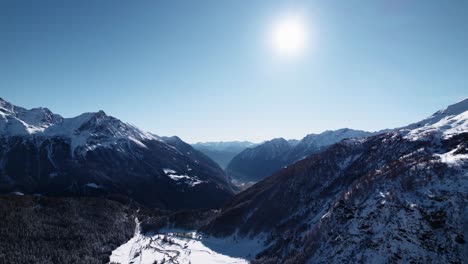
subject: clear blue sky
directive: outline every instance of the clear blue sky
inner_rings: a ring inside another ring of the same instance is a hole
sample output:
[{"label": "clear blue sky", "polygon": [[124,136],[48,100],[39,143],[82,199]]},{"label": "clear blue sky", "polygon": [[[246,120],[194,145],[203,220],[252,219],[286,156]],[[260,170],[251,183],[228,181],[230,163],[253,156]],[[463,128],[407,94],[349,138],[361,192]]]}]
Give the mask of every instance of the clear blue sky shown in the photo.
[{"label": "clear blue sky", "polygon": [[[301,138],[306,134],[345,127],[374,130],[405,125],[429,115],[440,108],[460,100],[468,95],[468,1],[389,0],[321,1],[226,0],[198,1],[162,0],[144,1],[90,0],[70,1],[0,0],[0,97],[27,108],[45,106],[66,117],[101,109],[112,115],[159,135],[178,135],[187,142],[229,140],[246,140],[259,141],[276,137]],[[313,31],[313,37],[302,56],[293,60],[275,58],[267,42],[267,34],[274,19],[291,10],[305,14],[307,30]]]}]

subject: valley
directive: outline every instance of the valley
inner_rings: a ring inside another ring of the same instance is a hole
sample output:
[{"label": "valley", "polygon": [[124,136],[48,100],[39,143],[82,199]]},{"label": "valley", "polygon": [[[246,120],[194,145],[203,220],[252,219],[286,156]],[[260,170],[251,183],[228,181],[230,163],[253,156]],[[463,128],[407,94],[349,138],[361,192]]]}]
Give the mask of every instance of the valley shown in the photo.
[{"label": "valley", "polygon": [[[46,217],[31,218],[27,210],[42,210],[44,201],[72,203],[76,197],[88,197],[98,203],[112,203],[116,211],[124,210],[127,231],[131,225],[135,234],[126,242],[119,238],[120,244],[106,244],[107,263],[327,263],[331,257],[336,263],[355,262],[390,262],[394,261],[435,263],[440,262],[461,263],[466,242],[466,207],[468,179],[468,98],[437,112],[423,120],[404,127],[360,137],[331,139],[330,144],[318,151],[315,144],[311,154],[279,169],[264,179],[233,194],[236,188],[218,165],[177,137],[158,137],[153,135],[136,143],[134,134],[122,133],[130,128],[116,119],[100,114],[85,119],[73,134],[59,133],[49,137],[48,130],[56,131],[66,121],[58,117],[42,124],[25,117],[34,110],[26,110],[2,101],[2,117],[0,124],[3,146],[0,173],[6,195],[2,198],[14,208],[18,202],[26,207],[16,217],[30,217],[32,226],[42,226],[48,230]],[[305,144],[304,140],[292,147],[284,140],[275,140],[245,150],[240,154],[258,149],[269,150],[269,144],[282,144],[285,148],[273,146],[273,156],[285,157],[287,152]],[[89,131],[89,137],[78,144],[72,142],[79,131]],[[87,202],[82,206],[78,199],[72,210],[80,205],[89,214],[95,211]],[[101,170],[109,165],[118,167],[131,174]],[[74,174],[76,164],[82,164],[78,172],[89,171],[85,178]],[[105,215],[95,215],[96,219],[106,225]],[[105,236],[122,230],[114,225]],[[27,123],[23,119],[37,126],[29,125],[28,130],[19,129]],[[15,244],[22,243],[22,236],[14,236]],[[76,220],[62,224],[70,229]],[[141,199],[144,190],[150,193],[147,199]],[[165,204],[170,206],[159,206],[160,202],[169,199]],[[29,154],[40,159],[27,160]],[[131,189],[136,187],[139,193],[132,194]],[[100,263],[95,259],[90,259],[88,263]],[[3,215],[4,220],[11,220],[11,216]],[[85,225],[89,218],[80,218]],[[144,133],[132,128],[139,136]],[[64,215],[76,215],[76,210]],[[264,166],[254,162],[250,166]],[[132,181],[144,183],[134,186]],[[17,166],[21,159],[24,165]],[[12,257],[3,255],[4,260]]]},{"label": "valley", "polygon": [[[4,195],[2,199],[12,207],[25,206],[17,215],[2,215],[8,224],[14,218],[29,218],[32,226],[40,226],[46,233],[57,232],[41,214],[60,208],[60,203],[73,203],[72,207],[55,224],[67,229],[77,225],[86,224],[92,219],[105,225],[109,216],[121,211],[126,216],[112,216],[122,224],[111,226],[101,239],[87,238],[106,248],[99,259],[89,257],[88,263],[292,263],[327,263],[331,257],[336,263],[355,262],[390,262],[394,261],[435,263],[439,261],[457,263],[462,261],[466,235],[465,222],[468,179],[468,98],[437,112],[425,119],[407,126],[377,133],[359,132],[347,129],[306,136],[302,141],[291,143],[283,139],[277,139],[244,149],[237,156],[253,158],[247,169],[271,169],[271,175],[264,178],[243,178],[258,181],[254,183],[241,182],[237,187],[233,184],[238,178],[230,176],[230,164],[225,173],[214,161],[177,137],[161,137],[143,132],[101,112],[82,115],[74,119],[64,119],[42,108],[27,110],[1,100],[0,139],[2,143],[0,177]],[[14,244],[0,244],[4,250],[17,252],[25,237],[13,235]],[[34,254],[20,259],[41,258],[45,262],[64,258],[63,253],[54,256]],[[108,215],[94,214],[96,205],[108,204],[114,208]],[[126,233],[110,244],[105,239],[120,233],[125,222]],[[88,218],[80,216],[77,207],[92,215]],[[73,124],[74,132],[63,128]],[[128,236],[130,226],[134,231],[133,237]],[[294,157],[289,165],[284,157]],[[54,247],[44,242],[40,246],[48,248]],[[40,214],[33,218],[30,209]],[[75,242],[68,242],[70,248],[76,247]],[[13,255],[2,255],[4,261]],[[271,162],[268,166],[258,160]],[[73,262],[71,255],[66,262]]]}]

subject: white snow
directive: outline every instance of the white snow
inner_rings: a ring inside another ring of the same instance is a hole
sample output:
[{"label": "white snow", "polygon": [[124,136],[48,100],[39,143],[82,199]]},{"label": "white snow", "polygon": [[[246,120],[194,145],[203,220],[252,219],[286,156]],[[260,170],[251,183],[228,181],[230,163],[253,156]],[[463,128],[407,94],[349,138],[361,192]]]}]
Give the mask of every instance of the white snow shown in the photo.
[{"label": "white snow", "polygon": [[187,175],[180,175],[172,174],[168,174],[168,178],[169,177],[174,180],[177,181],[185,179],[187,180],[191,180],[191,177]]},{"label": "white snow", "polygon": [[457,103],[449,106],[445,109],[438,111],[431,116],[419,122],[408,125],[399,129],[401,133],[406,133],[405,138],[412,140],[423,140],[432,136],[445,139],[449,138],[457,134],[463,133],[468,131],[468,98],[467,98]]},{"label": "white snow", "polygon": [[404,137],[413,140],[419,140],[423,139],[428,136],[433,135],[439,136],[444,139],[447,139],[455,135],[466,132],[468,131],[468,110],[460,114],[452,116],[446,116],[434,123],[422,127],[416,128],[408,132],[408,134]]},{"label": "white snow", "polygon": [[379,196],[383,198],[387,198],[385,197],[387,196],[391,193],[388,192],[384,193],[383,192],[379,192]]},{"label": "white snow", "polygon": [[323,219],[329,217],[331,213],[329,210],[328,212],[323,215],[320,219]]},{"label": "white snow", "polygon": [[176,172],[177,171],[168,168],[164,168],[163,170],[165,174],[175,174]]},{"label": "white snow", "polygon": [[130,263],[139,264],[151,264],[157,260],[159,264],[164,259],[166,263],[195,264],[232,264],[249,263],[248,259],[253,258],[263,247],[263,240],[259,239],[246,240],[246,239],[239,240],[234,237],[222,238],[205,237],[195,232],[180,231],[176,232],[168,230],[159,234],[147,236],[140,233],[139,223],[137,221],[137,227],[133,238],[113,251],[109,261],[124,264]]},{"label": "white snow", "polygon": [[58,115],[54,114],[45,108],[34,108],[29,110],[15,106],[1,99],[0,100],[0,114],[2,118],[0,120],[0,133],[11,136],[20,135],[25,135],[38,133],[42,133],[47,128],[51,126],[56,122],[59,122],[62,118]]},{"label": "white snow", "polygon": [[[115,118],[108,116],[102,111],[95,113],[87,113],[71,118],[62,118],[60,115],[54,114],[49,110],[45,108],[36,108],[28,110],[20,107],[15,106],[0,98],[0,134],[9,136],[28,135],[33,135],[49,137],[56,136],[62,136],[71,139],[71,154],[74,155],[76,148],[83,147],[84,152],[100,147],[108,147],[117,144],[120,140],[125,139],[134,143],[143,148],[148,148],[143,142],[145,140],[155,140],[162,141],[159,137],[143,131],[129,123],[125,123]],[[94,139],[99,137],[99,141]]]},{"label": "white snow", "polygon": [[192,187],[205,182],[200,180],[196,177],[194,176],[182,175],[172,174],[168,174],[166,173],[168,177],[175,181],[186,184]]},{"label": "white snow", "polygon": [[[170,178],[175,181],[179,183],[183,183],[188,185],[191,187],[193,187],[197,185],[206,182],[199,179],[195,176],[190,176],[186,174],[182,174],[178,175],[176,171],[172,169],[167,168],[163,168],[164,173]],[[191,170],[190,168],[189,171]]]},{"label": "white snow", "polygon": [[131,136],[128,137],[128,138],[135,143],[141,147],[146,148],[147,148],[147,146],[139,140]]},{"label": "white snow", "polygon": [[443,154],[433,154],[436,156],[440,158],[442,162],[446,163],[453,166],[460,166],[466,164],[468,164],[468,154],[456,154],[454,153],[458,150],[456,149],[455,149]]}]

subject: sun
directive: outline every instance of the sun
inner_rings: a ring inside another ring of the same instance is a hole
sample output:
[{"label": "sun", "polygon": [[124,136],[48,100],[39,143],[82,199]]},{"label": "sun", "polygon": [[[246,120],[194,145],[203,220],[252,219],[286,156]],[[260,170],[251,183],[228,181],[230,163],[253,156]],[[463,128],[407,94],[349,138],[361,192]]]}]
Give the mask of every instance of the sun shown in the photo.
[{"label": "sun", "polygon": [[302,54],[306,48],[307,40],[307,29],[304,20],[300,16],[294,15],[291,15],[280,18],[273,24],[271,31],[271,42],[273,50],[276,54],[285,57],[296,57]]}]

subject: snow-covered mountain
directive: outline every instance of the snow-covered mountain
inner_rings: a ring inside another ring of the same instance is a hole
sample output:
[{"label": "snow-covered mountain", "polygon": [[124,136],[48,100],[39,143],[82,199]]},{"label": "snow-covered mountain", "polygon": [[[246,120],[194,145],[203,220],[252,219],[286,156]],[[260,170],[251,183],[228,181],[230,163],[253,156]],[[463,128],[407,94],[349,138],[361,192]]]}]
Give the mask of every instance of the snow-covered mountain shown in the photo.
[{"label": "snow-covered mountain", "polygon": [[421,121],[393,131],[364,138],[343,140],[322,151],[285,168],[235,196],[202,231],[225,238],[234,234],[243,238],[263,236],[268,237],[265,250],[256,256],[252,263],[465,263],[468,217],[468,98]]},{"label": "snow-covered mountain", "polygon": [[271,140],[252,148],[247,149],[235,156],[229,164],[226,169],[227,174],[234,179],[243,182],[256,182],[270,175],[278,170],[312,154],[322,151],[333,144],[347,138],[360,138],[380,133],[378,132],[369,132],[345,128],[333,131],[328,131],[318,134],[310,134],[306,136],[301,140],[286,140],[282,138]]},{"label": "snow-covered mountain", "polygon": [[439,133],[439,136],[445,138],[449,137],[453,134],[465,133],[468,127],[466,122],[468,105],[468,98],[439,111],[438,111],[431,116],[423,120],[398,129],[404,132],[408,132],[407,136],[413,140],[416,140],[424,138],[429,135]]},{"label": "snow-covered mountain", "polygon": [[159,140],[158,137],[145,132],[130,124],[121,121],[113,117],[106,115],[104,111],[100,111],[95,113],[85,113],[76,117],[70,118],[64,118],[59,115],[52,113],[48,108],[36,108],[29,110],[14,105],[0,98],[0,135],[12,137],[13,136],[57,137],[65,137],[70,139],[71,147],[71,154],[85,155],[87,151],[92,150],[100,146],[109,146],[113,144],[117,144],[120,139],[129,140],[143,147],[142,141],[149,140]]},{"label": "snow-covered mountain", "polygon": [[193,147],[208,156],[219,164],[224,169],[234,156],[235,156],[239,153],[248,148],[255,146],[256,144],[251,142],[245,141],[229,141],[225,142],[201,142],[192,144]]},{"label": "snow-covered mountain", "polygon": [[344,139],[355,138],[361,138],[373,135],[380,133],[381,132],[370,132],[359,130],[357,130],[346,128],[335,130],[328,130],[323,132],[319,134],[310,134],[304,137],[295,147],[290,153],[287,153],[286,159],[289,163],[297,161],[322,150],[333,144],[338,142]]},{"label": "snow-covered mountain", "polygon": [[189,208],[210,208],[222,205],[233,193],[231,186],[222,169],[208,157],[176,137],[169,138],[159,137],[143,131],[134,126],[107,115],[102,111],[94,113],[87,113],[71,118],[64,118],[45,108],[23,109],[0,98],[0,192],[16,192],[64,195],[76,194],[83,195],[118,194],[129,196],[147,205],[170,209]]},{"label": "snow-covered mountain", "polygon": [[238,152],[239,152],[245,149],[256,145],[257,144],[247,141],[222,141],[218,142],[199,142],[191,145],[193,146],[193,147],[201,149],[205,148],[219,151]]}]

